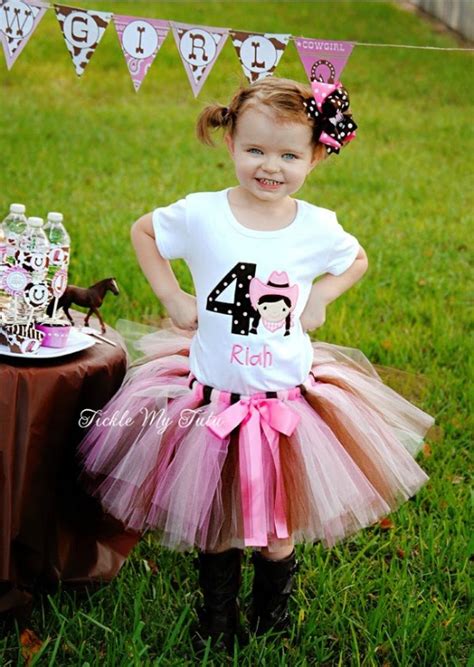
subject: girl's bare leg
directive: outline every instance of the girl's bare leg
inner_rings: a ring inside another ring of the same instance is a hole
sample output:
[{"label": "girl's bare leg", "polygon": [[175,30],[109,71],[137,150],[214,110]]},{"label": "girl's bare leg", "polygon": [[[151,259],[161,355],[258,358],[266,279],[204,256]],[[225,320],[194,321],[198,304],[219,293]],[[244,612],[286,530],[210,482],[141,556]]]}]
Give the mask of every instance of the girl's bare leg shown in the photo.
[{"label": "girl's bare leg", "polygon": [[267,547],[261,547],[261,554],[266,558],[273,560],[280,560],[285,558],[291,554],[294,548],[294,543],[289,544],[285,540],[285,544],[275,550],[269,551]]},{"label": "girl's bare leg", "polygon": [[[275,550],[269,551],[267,547],[261,547],[261,555],[272,560],[280,560],[285,558],[291,554],[294,548],[294,543],[288,544],[286,540],[285,540],[283,545]],[[221,553],[228,550],[229,548],[228,546],[224,546],[213,550],[206,551],[206,553]]]}]

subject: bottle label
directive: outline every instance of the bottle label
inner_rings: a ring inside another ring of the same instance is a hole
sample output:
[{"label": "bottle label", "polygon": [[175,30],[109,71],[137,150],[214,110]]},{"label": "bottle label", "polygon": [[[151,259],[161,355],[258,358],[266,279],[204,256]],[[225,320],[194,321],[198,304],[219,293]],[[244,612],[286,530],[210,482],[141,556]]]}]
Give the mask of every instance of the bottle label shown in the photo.
[{"label": "bottle label", "polygon": [[22,295],[30,279],[27,271],[20,267],[8,267],[4,273],[3,278],[3,287],[7,293],[13,296],[18,296]]},{"label": "bottle label", "polygon": [[49,252],[49,256],[50,264],[63,267],[67,265],[69,260],[69,247],[53,247]]}]

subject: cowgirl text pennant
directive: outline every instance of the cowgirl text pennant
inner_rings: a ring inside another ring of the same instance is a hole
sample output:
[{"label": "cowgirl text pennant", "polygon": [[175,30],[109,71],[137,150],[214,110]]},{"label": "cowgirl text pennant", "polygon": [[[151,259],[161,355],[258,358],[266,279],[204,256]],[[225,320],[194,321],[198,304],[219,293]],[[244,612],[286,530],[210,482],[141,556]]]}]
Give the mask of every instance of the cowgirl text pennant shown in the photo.
[{"label": "cowgirl text pennant", "polygon": [[240,31],[230,31],[231,38],[238,57],[241,63],[245,75],[250,83],[265,77],[273,73],[287,45],[291,35],[249,33]]},{"label": "cowgirl text pennant", "polygon": [[144,79],[169,31],[169,25],[167,21],[119,15],[114,15],[113,19],[121,46],[125,57],[135,90],[138,91]]},{"label": "cowgirl text pennant", "polygon": [[341,74],[353,49],[353,43],[342,41],[327,41],[300,37],[294,41],[309,80],[327,83],[333,83],[339,80]]},{"label": "cowgirl text pennant", "polygon": [[0,2],[0,39],[2,43],[8,69],[11,69],[15,61],[30,38],[43,16],[48,6],[32,2],[27,3],[19,0],[6,0]]},{"label": "cowgirl text pennant", "polygon": [[184,23],[171,22],[173,33],[178,50],[195,97],[198,95],[227,39],[228,29],[203,26],[195,26]]},{"label": "cowgirl text pennant", "polygon": [[82,75],[104,33],[107,26],[112,16],[111,13],[100,12],[92,10],[78,10],[70,7],[58,5],[54,5],[55,12],[66,42],[66,46],[71,55],[76,72],[78,76]]}]

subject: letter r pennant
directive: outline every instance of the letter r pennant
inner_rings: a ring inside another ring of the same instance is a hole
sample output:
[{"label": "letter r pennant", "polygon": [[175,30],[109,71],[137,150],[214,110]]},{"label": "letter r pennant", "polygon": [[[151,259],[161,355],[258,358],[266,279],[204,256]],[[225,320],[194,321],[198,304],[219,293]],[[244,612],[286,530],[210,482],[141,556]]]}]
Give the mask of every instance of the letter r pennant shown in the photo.
[{"label": "letter r pennant", "polygon": [[186,73],[195,97],[197,96],[211,71],[228,37],[228,29],[224,28],[204,26],[170,21],[174,38]]}]

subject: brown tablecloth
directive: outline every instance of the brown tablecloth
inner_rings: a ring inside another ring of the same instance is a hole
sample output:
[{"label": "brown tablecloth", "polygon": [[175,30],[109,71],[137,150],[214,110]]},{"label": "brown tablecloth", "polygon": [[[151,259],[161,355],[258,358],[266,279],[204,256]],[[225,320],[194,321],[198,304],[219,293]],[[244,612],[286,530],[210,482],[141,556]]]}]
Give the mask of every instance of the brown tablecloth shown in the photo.
[{"label": "brown tablecloth", "polygon": [[[111,580],[118,572],[126,557],[140,538],[137,534],[125,531],[121,524],[101,511],[98,502],[87,496],[78,483],[75,450],[85,432],[78,422],[82,409],[101,409],[119,387],[127,367],[127,357],[124,344],[117,332],[108,326],[105,336],[118,343],[117,347],[102,343],[72,355],[43,361],[0,356],[0,613],[31,605],[35,590],[54,590],[59,581],[75,586]],[[84,315],[75,311],[74,318],[77,325],[82,323]],[[98,326],[93,317],[91,324]]]}]

